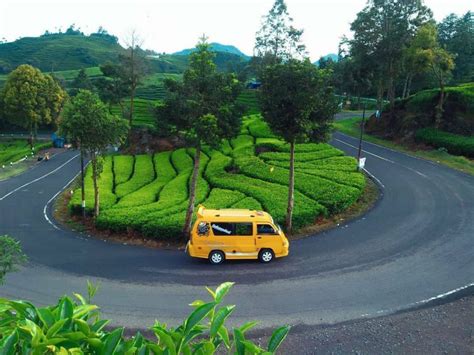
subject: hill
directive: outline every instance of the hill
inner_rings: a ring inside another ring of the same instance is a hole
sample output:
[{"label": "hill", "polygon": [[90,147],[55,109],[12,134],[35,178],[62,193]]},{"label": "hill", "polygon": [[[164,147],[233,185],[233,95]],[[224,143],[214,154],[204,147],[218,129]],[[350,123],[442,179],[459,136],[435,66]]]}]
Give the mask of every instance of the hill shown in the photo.
[{"label": "hill", "polygon": [[339,60],[339,56],[337,54],[331,53],[324,56],[323,56],[317,61],[312,64],[319,66],[320,60],[322,59],[326,61],[330,59],[334,62],[337,62]]},{"label": "hill", "polygon": [[21,64],[30,64],[38,68],[43,71],[54,71],[71,70],[97,66],[108,61],[115,61],[118,55],[123,49],[117,42],[116,37],[110,35],[92,34],[89,37],[82,34],[59,34],[49,34],[38,37],[27,37],[11,42],[0,44],[0,73],[7,73],[14,69]]},{"label": "hill", "polygon": [[[249,56],[248,56],[241,51],[236,47],[232,45],[225,45],[218,43],[212,42],[214,43],[210,43],[210,49],[215,52],[229,53],[232,54],[239,56],[246,59],[249,59]],[[188,48],[190,49],[185,49],[178,52],[173,53],[173,55],[184,55],[186,56],[190,54],[196,50],[193,48]]]}]

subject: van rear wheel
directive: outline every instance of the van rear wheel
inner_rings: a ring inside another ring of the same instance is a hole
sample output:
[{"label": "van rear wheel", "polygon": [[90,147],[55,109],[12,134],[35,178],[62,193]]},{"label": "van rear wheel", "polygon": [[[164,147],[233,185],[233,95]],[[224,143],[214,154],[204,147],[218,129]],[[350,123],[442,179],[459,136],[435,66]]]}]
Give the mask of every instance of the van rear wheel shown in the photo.
[{"label": "van rear wheel", "polygon": [[221,264],[224,262],[225,258],[225,256],[223,252],[216,250],[217,251],[212,251],[209,255],[209,260],[211,264],[216,265]]},{"label": "van rear wheel", "polygon": [[272,250],[270,249],[264,249],[260,251],[259,256],[259,261],[263,263],[267,263],[271,262],[274,258],[274,254]]}]

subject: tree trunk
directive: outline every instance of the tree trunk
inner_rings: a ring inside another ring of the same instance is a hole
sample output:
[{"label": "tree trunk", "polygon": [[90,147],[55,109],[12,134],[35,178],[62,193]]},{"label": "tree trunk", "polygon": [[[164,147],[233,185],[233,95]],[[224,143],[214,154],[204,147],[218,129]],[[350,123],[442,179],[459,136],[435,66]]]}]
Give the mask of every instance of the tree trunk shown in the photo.
[{"label": "tree trunk", "polygon": [[290,143],[290,156],[289,179],[288,202],[286,218],[286,229],[288,233],[292,233],[292,218],[294,203],[294,167],[295,145],[295,139]]},{"label": "tree trunk", "polygon": [[134,99],[136,87],[132,87],[131,91],[130,104],[129,121],[130,129],[132,126],[133,117],[134,109]]},{"label": "tree trunk", "polygon": [[438,104],[436,107],[435,111],[435,128],[439,129],[441,125],[443,114],[444,109],[443,109],[445,97],[445,86],[443,80],[440,80],[440,92]]},{"label": "tree trunk", "polygon": [[383,85],[381,81],[379,81],[377,87],[377,110],[382,111],[383,101],[383,94],[384,92]]},{"label": "tree trunk", "polygon": [[403,100],[404,98],[408,96],[406,96],[408,89],[409,74],[407,74],[405,78],[403,90],[402,95]]},{"label": "tree trunk", "polygon": [[408,83],[407,88],[407,92],[406,97],[409,97],[411,92],[411,87],[412,83],[413,75],[411,75],[410,74]]},{"label": "tree trunk", "polygon": [[82,148],[81,147],[80,154],[81,174],[81,198],[82,204],[81,202],[82,211],[82,215],[84,219],[86,215],[85,209],[86,205],[85,204],[85,191],[84,172],[84,153]]},{"label": "tree trunk", "polygon": [[92,153],[92,163],[93,175],[94,195],[94,216],[96,219],[99,215],[100,209],[100,203],[99,199],[100,197],[98,181],[98,165],[96,153],[94,153],[96,152]]},{"label": "tree trunk", "polygon": [[183,236],[188,239],[191,229],[192,218],[194,210],[195,199],[198,176],[199,170],[201,148],[199,144],[196,148],[194,159],[194,163],[192,177],[190,183],[189,199],[189,203],[186,215],[185,223],[183,229]]}]

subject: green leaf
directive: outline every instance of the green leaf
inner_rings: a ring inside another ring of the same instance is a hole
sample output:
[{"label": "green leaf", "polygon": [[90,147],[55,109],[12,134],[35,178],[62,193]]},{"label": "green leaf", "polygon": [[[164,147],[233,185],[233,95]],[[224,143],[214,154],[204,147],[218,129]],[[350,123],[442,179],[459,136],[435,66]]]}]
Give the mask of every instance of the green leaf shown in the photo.
[{"label": "green leaf", "polygon": [[214,300],[216,299],[216,295],[215,292],[208,287],[206,287],[206,290],[210,293]]},{"label": "green leaf", "polygon": [[96,338],[88,338],[84,340],[96,350],[98,350],[102,349],[103,345],[103,343],[100,339]]},{"label": "green leaf", "polygon": [[98,306],[94,305],[83,305],[76,307],[76,308],[73,313],[73,317],[76,318],[82,318],[95,310],[99,309],[98,308]]},{"label": "green leaf", "polygon": [[245,346],[243,343],[244,339],[245,341],[244,333],[240,330],[236,328],[235,330],[234,328],[234,339],[235,347],[237,355],[245,355]]},{"label": "green leaf", "polygon": [[109,322],[109,320],[100,320],[96,322],[91,326],[91,331],[92,331],[96,333],[100,332]]},{"label": "green leaf", "polygon": [[38,308],[37,311],[38,316],[43,324],[47,328],[51,327],[55,322],[54,316],[51,311],[47,308]]},{"label": "green leaf", "polygon": [[195,325],[199,324],[215,306],[216,305],[215,301],[210,303],[204,304],[195,309],[188,318],[185,322],[184,333],[187,334],[193,329]]},{"label": "green leaf", "polygon": [[60,319],[51,326],[48,330],[46,334],[47,339],[48,338],[51,338],[56,335],[56,334],[64,325],[67,321],[67,319]]},{"label": "green leaf", "polygon": [[[163,355],[164,353],[162,349],[161,349],[159,345],[153,344],[149,343],[151,344],[147,344],[146,347],[156,355]],[[172,352],[168,353],[171,354],[171,353]]]},{"label": "green leaf", "polygon": [[240,327],[238,329],[243,333],[247,332],[249,330],[257,325],[258,325],[259,322],[255,321],[251,321],[246,323]]},{"label": "green leaf", "polygon": [[230,348],[230,341],[228,331],[226,327],[225,326],[221,326],[218,332],[218,333],[224,342],[225,346],[228,348]]},{"label": "green leaf", "polygon": [[245,348],[252,354],[260,354],[264,352],[264,349],[261,348],[252,342],[247,340],[242,341],[242,342]]},{"label": "green leaf", "polygon": [[13,331],[9,336],[1,340],[0,345],[0,355],[14,355],[15,353],[15,346],[18,341],[19,337],[17,331]]},{"label": "green leaf", "polygon": [[215,292],[215,298],[216,302],[220,303],[235,283],[231,282],[225,282],[218,286]]},{"label": "green leaf", "polygon": [[82,295],[77,293],[73,293],[74,296],[80,301],[82,305],[86,305],[87,303],[83,296]]},{"label": "green leaf", "polygon": [[236,306],[227,306],[218,310],[214,316],[212,320],[210,331],[210,335],[213,339],[217,334],[219,330],[226,320],[234,310]]},{"label": "green leaf", "polygon": [[172,337],[166,331],[166,330],[159,327],[153,327],[153,330],[160,341],[160,345],[162,343],[165,345],[169,355],[176,355],[176,347]]},{"label": "green leaf", "polygon": [[109,333],[104,343],[104,345],[101,353],[104,355],[113,354],[113,353],[119,344],[122,338],[123,330],[123,328],[119,328]]},{"label": "green leaf", "polygon": [[194,354],[197,355],[203,355],[214,354],[214,353],[216,349],[213,343],[209,341],[205,341],[198,344],[194,348]]},{"label": "green leaf", "polygon": [[81,319],[76,319],[75,318],[74,323],[77,327],[77,329],[87,336],[89,335],[91,331],[90,330],[89,324],[85,321]]},{"label": "green leaf", "polygon": [[278,348],[286,337],[288,335],[290,328],[289,326],[282,326],[274,331],[270,339],[268,346],[268,351],[274,353]]},{"label": "green leaf", "polygon": [[201,300],[196,300],[194,301],[190,304],[188,305],[196,308],[198,307],[204,304],[205,304],[205,302]]},{"label": "green leaf", "polygon": [[71,318],[73,315],[74,307],[72,301],[68,298],[70,297],[64,297],[61,301],[59,307],[60,311],[59,315],[60,319],[64,319]]}]

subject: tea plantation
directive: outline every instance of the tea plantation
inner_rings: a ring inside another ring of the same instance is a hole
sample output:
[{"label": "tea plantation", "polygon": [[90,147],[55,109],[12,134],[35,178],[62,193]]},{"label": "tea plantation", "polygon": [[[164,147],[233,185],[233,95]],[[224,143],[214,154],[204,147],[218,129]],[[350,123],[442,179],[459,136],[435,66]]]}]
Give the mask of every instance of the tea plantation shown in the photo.
[{"label": "tea plantation", "polygon": [[[192,169],[193,150],[181,148],[171,152],[132,156],[118,155],[106,157],[100,181],[101,203],[101,212],[96,222],[98,228],[120,232],[133,230],[153,238],[170,239],[179,235],[184,221],[188,200],[188,187]],[[203,149],[196,201],[209,208],[238,208],[261,209],[268,211],[278,223],[283,224],[287,205],[288,184],[289,146],[274,137],[259,115],[251,115],[244,119],[240,135],[234,139],[224,142],[219,150]],[[317,217],[330,215],[342,211],[354,203],[361,195],[365,186],[365,176],[357,172],[355,159],[345,156],[343,152],[326,144],[299,144],[296,148],[296,170],[294,225],[296,229],[312,223]],[[86,200],[89,209],[93,207],[93,189],[90,168],[86,174]],[[80,212],[80,190],[75,190],[69,206],[74,213]]]}]

